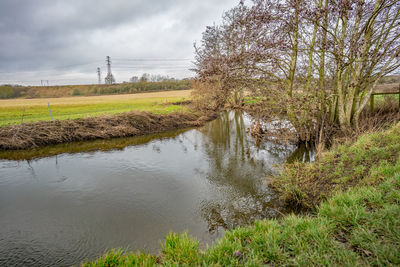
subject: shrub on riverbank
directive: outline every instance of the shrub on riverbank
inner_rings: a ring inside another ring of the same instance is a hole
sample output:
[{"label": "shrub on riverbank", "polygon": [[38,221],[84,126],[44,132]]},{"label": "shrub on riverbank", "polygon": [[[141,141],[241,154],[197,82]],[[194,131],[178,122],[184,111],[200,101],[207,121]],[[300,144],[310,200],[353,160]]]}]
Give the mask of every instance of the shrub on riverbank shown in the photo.
[{"label": "shrub on riverbank", "polygon": [[[314,215],[290,215],[278,220],[256,221],[253,225],[242,227],[226,232],[223,238],[204,251],[199,251],[199,243],[186,235],[169,234],[159,256],[139,253],[135,254],[112,251],[95,261],[83,263],[83,266],[121,266],[186,265],[243,266],[276,265],[325,266],[358,265],[400,265],[400,123],[389,130],[362,136],[355,144],[340,146],[322,155],[320,162],[306,164],[288,165],[282,179],[282,186],[286,180],[302,189],[303,184],[292,181],[295,177],[302,181],[308,178],[311,170],[311,177],[322,179],[320,195],[309,200],[319,200],[315,202],[316,209]],[[314,187],[310,181],[306,186]],[[319,192],[315,190],[315,195]]]}]

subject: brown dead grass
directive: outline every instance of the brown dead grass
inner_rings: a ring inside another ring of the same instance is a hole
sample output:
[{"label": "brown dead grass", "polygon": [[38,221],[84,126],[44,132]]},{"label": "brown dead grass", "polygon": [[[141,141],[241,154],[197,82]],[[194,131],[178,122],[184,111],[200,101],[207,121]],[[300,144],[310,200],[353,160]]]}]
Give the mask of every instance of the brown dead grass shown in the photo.
[{"label": "brown dead grass", "polygon": [[180,128],[200,126],[215,117],[214,115],[208,116],[203,116],[193,113],[174,113],[159,115],[151,114],[153,113],[132,111],[115,115],[109,115],[72,120],[65,120],[47,121],[8,126],[0,129],[0,150],[15,150],[30,149],[42,146],[77,141],[82,141],[98,139],[107,139],[119,137],[127,137],[143,135],[153,133],[158,133]]},{"label": "brown dead grass", "polygon": [[373,113],[368,107],[364,109],[360,116],[359,123],[359,127],[354,129],[349,132],[341,132],[338,126],[333,126],[328,130],[326,135],[328,139],[326,142],[328,144],[339,144],[350,141],[354,141],[361,135],[366,133],[370,133],[384,130],[399,122],[400,122],[400,112],[397,99],[389,96],[383,98],[382,102],[378,103]]}]

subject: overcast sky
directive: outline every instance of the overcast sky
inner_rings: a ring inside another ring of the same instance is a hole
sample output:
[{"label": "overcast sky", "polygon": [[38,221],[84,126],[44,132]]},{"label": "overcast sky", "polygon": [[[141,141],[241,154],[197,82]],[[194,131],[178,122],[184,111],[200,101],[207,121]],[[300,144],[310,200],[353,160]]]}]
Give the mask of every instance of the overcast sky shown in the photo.
[{"label": "overcast sky", "polygon": [[105,57],[110,56],[113,63],[112,70],[117,82],[127,81],[133,75],[139,76],[143,73],[161,74],[179,78],[189,77],[194,75],[189,69],[194,56],[193,42],[199,41],[206,26],[220,22],[222,13],[236,5],[239,0],[42,0],[0,0],[0,84],[8,83],[25,84],[40,84],[41,80],[49,80],[50,85],[63,84],[97,83],[96,68],[101,67],[103,79],[106,73]]}]

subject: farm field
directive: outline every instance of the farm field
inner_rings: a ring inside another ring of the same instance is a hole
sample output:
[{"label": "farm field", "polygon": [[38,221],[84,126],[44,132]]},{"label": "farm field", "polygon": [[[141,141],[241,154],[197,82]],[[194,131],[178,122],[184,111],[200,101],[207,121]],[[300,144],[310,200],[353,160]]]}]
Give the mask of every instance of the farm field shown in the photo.
[{"label": "farm field", "polygon": [[47,120],[51,120],[48,105],[49,102],[54,120],[74,119],[81,118],[88,116],[94,116],[106,114],[115,114],[134,110],[141,111],[147,111],[159,114],[167,113],[186,109],[184,106],[173,105],[172,102],[187,100],[190,96],[191,90],[179,90],[175,91],[171,91],[131,94],[115,95],[65,97],[59,98],[20,99],[0,100],[0,126],[4,126],[21,123],[23,114],[23,122],[31,122]]}]

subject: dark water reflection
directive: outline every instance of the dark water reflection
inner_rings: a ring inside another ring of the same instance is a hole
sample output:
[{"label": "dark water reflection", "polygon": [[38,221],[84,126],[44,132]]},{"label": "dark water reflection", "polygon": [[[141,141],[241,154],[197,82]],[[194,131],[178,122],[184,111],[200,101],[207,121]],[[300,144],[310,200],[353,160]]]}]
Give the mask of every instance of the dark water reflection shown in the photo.
[{"label": "dark water reflection", "polygon": [[[56,146],[25,153],[0,154],[0,156],[21,160],[0,160],[0,265],[45,266],[76,264],[87,258],[92,259],[102,254],[105,250],[116,247],[157,252],[160,242],[168,231],[182,232],[186,230],[205,244],[220,236],[225,229],[250,223],[255,219],[277,217],[282,210],[274,194],[267,186],[269,177],[277,171],[276,165],[284,162],[296,150],[295,146],[279,146],[269,143],[259,145],[246,132],[251,118],[238,112],[222,113],[220,118],[201,128],[154,136]],[[32,160],[20,159],[37,157]]]}]

